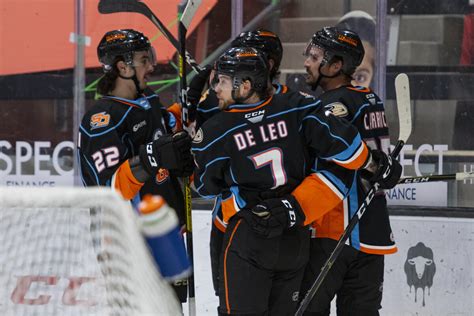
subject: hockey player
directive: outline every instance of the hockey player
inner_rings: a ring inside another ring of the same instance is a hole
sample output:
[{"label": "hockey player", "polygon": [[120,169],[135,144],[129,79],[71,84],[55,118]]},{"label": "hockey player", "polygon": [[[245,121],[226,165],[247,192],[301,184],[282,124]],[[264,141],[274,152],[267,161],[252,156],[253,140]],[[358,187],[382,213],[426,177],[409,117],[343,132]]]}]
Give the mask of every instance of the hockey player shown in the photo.
[{"label": "hockey player", "polygon": [[[180,115],[175,116],[164,108],[157,95],[152,93],[144,94],[147,86],[147,81],[154,69],[155,55],[148,38],[141,33],[131,29],[108,31],[99,43],[98,56],[105,74],[98,84],[98,92],[103,95],[83,117],[79,133],[78,152],[83,183],[87,186],[108,186],[117,191],[126,199],[138,202],[145,194],[161,195],[180,217],[184,222],[184,199],[177,177],[185,177],[192,174],[193,162],[190,150],[191,144],[190,137],[184,132],[173,133],[179,126]],[[185,284],[181,288],[179,295],[181,300],[186,300]]]},{"label": "hockey player", "polygon": [[[283,52],[282,44],[278,35],[268,30],[259,29],[257,30],[243,32],[236,37],[231,43],[231,47],[251,47],[256,48],[264,53],[269,63],[270,73],[269,87],[272,88],[271,93],[278,94],[287,92],[288,88],[284,85],[278,83],[279,69],[281,63]],[[196,114],[197,127],[201,126],[205,121],[220,112],[219,105],[219,101],[212,89],[207,90],[201,98],[201,92],[206,83],[209,79],[210,67],[204,72],[195,76],[189,85],[188,98],[192,103],[197,104],[197,116]],[[216,295],[218,295],[218,285],[219,257],[221,252],[222,246],[223,235],[227,224],[222,218],[221,204],[223,199],[222,196],[218,196],[213,207],[213,218],[211,227],[210,246],[212,278]],[[224,196],[230,194],[225,192]]]},{"label": "hockey player", "polygon": [[[364,49],[358,35],[351,31],[329,27],[316,32],[312,37],[306,49],[304,66],[307,73],[306,81],[314,90],[319,84],[324,92],[319,98],[324,109],[334,115],[345,119],[358,129],[363,139],[372,150],[372,154],[375,159],[387,159],[383,152],[388,153],[390,142],[383,103],[371,89],[351,85],[352,75],[364,57]],[[337,315],[362,315],[366,316],[377,315],[381,306],[384,265],[384,255],[397,251],[391,230],[384,191],[379,191],[350,237],[350,244],[345,246],[304,315],[329,315],[331,299],[337,294]],[[305,294],[316,278],[325,262],[335,247],[346,226],[358,207],[358,201],[365,196],[367,182],[364,178],[371,180],[371,174],[365,175],[360,171],[356,181],[350,189],[349,195],[340,205],[313,224],[310,261],[303,281],[302,294]],[[401,173],[401,167],[397,161],[386,161],[393,164],[392,168],[396,174],[391,182],[381,187],[389,188],[395,185]],[[315,166],[316,170],[324,165],[320,163]]]},{"label": "hockey player", "polygon": [[[332,189],[330,185],[316,179],[317,185],[329,187],[326,192],[322,187],[319,191],[294,191],[296,185],[312,180],[305,178],[309,171],[309,163],[316,155],[321,159],[329,159],[347,168],[356,169],[361,168],[370,156],[354,127],[332,115],[328,115],[318,106],[319,101],[295,92],[284,94],[272,94],[268,86],[269,72],[265,55],[252,48],[232,48],[224,53],[216,63],[217,82],[215,90],[223,110],[203,124],[193,140],[193,150],[197,167],[194,179],[197,191],[204,197],[213,198],[222,194],[223,221],[228,222],[221,257],[219,287],[219,314],[288,315],[295,311],[302,274],[309,254],[309,232],[304,225],[315,221],[318,212],[334,202],[325,200],[338,198],[335,193],[324,194]],[[311,208],[296,200],[305,196],[307,192],[317,196],[318,204],[311,198]]]},{"label": "hockey player", "polygon": [[[257,30],[242,32],[231,42],[231,47],[251,47],[256,48],[264,52],[269,63],[270,71],[270,84],[273,84],[274,93],[286,93],[287,87],[278,83],[277,79],[280,73],[279,69],[282,58],[283,52],[282,44],[278,35],[270,31],[262,29]],[[196,127],[201,126],[207,119],[220,112],[218,105],[219,100],[217,98],[214,91],[210,89],[205,92],[201,97],[202,90],[209,78],[211,70],[209,66],[203,73],[196,76],[189,85],[188,100],[192,103],[197,104]]]}]

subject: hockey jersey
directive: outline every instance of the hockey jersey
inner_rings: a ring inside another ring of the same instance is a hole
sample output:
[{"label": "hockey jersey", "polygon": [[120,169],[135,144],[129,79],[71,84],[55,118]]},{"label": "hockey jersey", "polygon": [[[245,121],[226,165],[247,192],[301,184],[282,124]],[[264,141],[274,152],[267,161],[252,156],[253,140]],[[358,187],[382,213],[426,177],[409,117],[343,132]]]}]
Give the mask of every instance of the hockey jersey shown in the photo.
[{"label": "hockey jersey", "polygon": [[[97,101],[94,105],[84,116],[80,127],[78,145],[78,156],[80,163],[82,180],[85,186],[108,186],[120,192],[125,199],[138,201],[141,197],[148,193],[161,195],[179,215],[182,220],[184,217],[184,201],[180,185],[177,178],[170,175],[166,169],[160,169],[156,176],[143,183],[136,180],[130,169],[128,159],[138,155],[139,147],[158,138],[162,135],[170,133],[180,125],[180,117],[172,114],[165,109],[156,94],[150,93],[134,101],[111,96],[106,96]],[[179,113],[178,105],[173,105],[172,110]]]},{"label": "hockey jersey", "polygon": [[[355,128],[346,122],[321,110],[320,101],[298,92],[292,92],[284,94],[276,94],[266,100],[253,104],[234,104],[204,123],[195,136],[192,148],[197,166],[194,179],[196,189],[201,196],[213,198],[225,193],[222,197],[223,222],[227,222],[237,212],[242,208],[252,207],[263,199],[262,192],[275,191],[290,192],[303,181],[317,182],[317,186],[326,184],[320,179],[308,179],[310,164],[314,157],[335,162],[347,168],[358,169],[367,158],[367,150]],[[323,200],[319,192],[308,189],[305,193],[293,192],[302,206],[306,216],[306,224],[312,223],[326,205],[313,203]],[[307,192],[320,197],[310,199],[311,208],[303,202]]]},{"label": "hockey jersey", "polygon": [[[364,141],[370,148],[382,150],[388,154],[390,145],[389,132],[384,110],[384,104],[377,95],[368,88],[349,86],[345,86],[323,93],[319,98],[324,109],[334,115],[345,119],[357,128]],[[366,253],[379,254],[389,254],[397,251],[390,225],[384,192],[380,191],[369,206],[366,212],[352,232],[349,241],[351,246]],[[360,178],[356,176],[347,197],[340,205],[313,224],[313,237],[331,238],[336,240],[340,238],[349,221],[355,213],[361,201],[365,196],[365,190]],[[328,172],[326,162],[321,160],[316,160],[312,171]]]}]

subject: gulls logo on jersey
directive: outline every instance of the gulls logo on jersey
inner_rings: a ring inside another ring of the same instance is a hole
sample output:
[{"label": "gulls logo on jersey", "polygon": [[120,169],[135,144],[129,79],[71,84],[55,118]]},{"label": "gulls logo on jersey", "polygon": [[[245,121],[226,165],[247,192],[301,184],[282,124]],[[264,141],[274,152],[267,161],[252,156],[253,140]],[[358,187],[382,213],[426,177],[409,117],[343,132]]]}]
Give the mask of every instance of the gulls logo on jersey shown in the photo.
[{"label": "gulls logo on jersey", "polygon": [[349,113],[347,107],[343,104],[339,102],[335,102],[325,106],[326,110],[327,109],[325,113],[328,117],[330,113],[338,117],[344,117],[348,115]]},{"label": "gulls logo on jersey", "polygon": [[256,123],[261,122],[264,116],[265,112],[265,110],[261,110],[253,112],[250,113],[246,113],[244,117],[249,121],[253,123]]},{"label": "gulls logo on jersey", "polygon": [[110,115],[108,114],[104,111],[104,112],[97,113],[91,116],[90,125],[92,130],[93,129],[94,129],[108,126],[110,121]]},{"label": "gulls logo on jersey", "polygon": [[199,129],[196,133],[196,134],[193,139],[193,143],[198,143],[202,142],[203,138],[203,132],[201,128],[199,128]]}]

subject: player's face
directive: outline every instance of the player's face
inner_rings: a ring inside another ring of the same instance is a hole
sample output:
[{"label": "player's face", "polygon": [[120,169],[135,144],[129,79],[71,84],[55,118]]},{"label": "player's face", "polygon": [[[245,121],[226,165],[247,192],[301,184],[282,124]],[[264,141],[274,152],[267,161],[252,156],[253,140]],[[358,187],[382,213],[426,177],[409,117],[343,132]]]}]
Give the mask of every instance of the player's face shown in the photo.
[{"label": "player's face", "polygon": [[155,64],[155,58],[153,50],[146,51],[139,51],[134,53],[133,63],[138,81],[141,89],[145,89],[152,73],[153,73]]},{"label": "player's face", "polygon": [[233,80],[230,76],[218,74],[216,80],[214,80],[213,88],[216,93],[216,95],[219,100],[219,108],[222,110],[228,107],[228,105],[235,103],[232,97],[233,84]]},{"label": "player's face", "polygon": [[320,75],[319,68],[324,57],[324,52],[321,48],[312,45],[308,47],[305,53],[306,58],[304,64],[306,72],[306,83],[310,85],[315,84],[318,79]]},{"label": "player's face", "polygon": [[353,76],[352,85],[357,86],[370,87],[372,80],[374,72],[374,68],[373,64],[374,60],[374,47],[369,43],[363,40],[364,51],[365,49],[365,54],[361,64],[357,68]]}]

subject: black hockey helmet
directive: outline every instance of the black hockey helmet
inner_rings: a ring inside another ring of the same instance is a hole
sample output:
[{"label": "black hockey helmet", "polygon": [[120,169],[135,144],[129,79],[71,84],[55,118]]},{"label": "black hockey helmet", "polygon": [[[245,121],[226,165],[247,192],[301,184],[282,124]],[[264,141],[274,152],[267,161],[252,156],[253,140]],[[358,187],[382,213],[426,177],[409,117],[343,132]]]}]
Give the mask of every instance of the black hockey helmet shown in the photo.
[{"label": "black hockey helmet", "polygon": [[261,29],[258,30],[243,32],[231,42],[232,47],[253,47],[258,49],[262,51],[266,54],[267,59],[271,59],[274,60],[274,70],[273,68],[272,73],[276,74],[278,70],[282,60],[283,50],[281,42],[279,37],[274,33],[270,31]]},{"label": "black hockey helmet", "polygon": [[309,54],[310,49],[314,46],[321,48],[324,52],[324,57],[322,65],[330,61],[334,57],[342,58],[343,64],[342,72],[350,76],[354,73],[355,69],[359,66],[363,59],[365,52],[360,37],[354,32],[349,30],[332,27],[324,27],[323,29],[316,32],[312,37],[306,49],[306,54]]},{"label": "black hockey helmet", "polygon": [[269,77],[268,62],[264,53],[252,47],[232,47],[222,54],[216,62],[216,74],[226,75],[232,78],[233,85],[233,89],[237,89],[244,80],[250,80],[252,84],[252,88],[257,92],[262,92],[267,90]]},{"label": "black hockey helmet", "polygon": [[155,54],[148,38],[140,32],[130,29],[125,29],[121,30],[115,30],[107,32],[103,37],[98,45],[97,52],[99,60],[102,64],[105,72],[112,70],[114,63],[122,58],[126,63],[131,65],[133,62],[133,53],[139,51],[145,51],[149,50],[151,52],[152,62],[155,63]]}]

